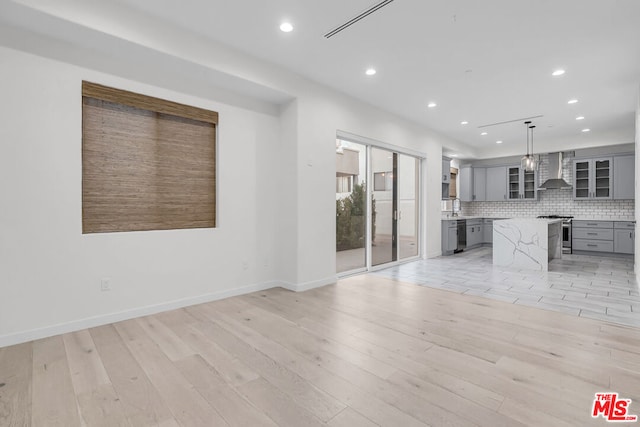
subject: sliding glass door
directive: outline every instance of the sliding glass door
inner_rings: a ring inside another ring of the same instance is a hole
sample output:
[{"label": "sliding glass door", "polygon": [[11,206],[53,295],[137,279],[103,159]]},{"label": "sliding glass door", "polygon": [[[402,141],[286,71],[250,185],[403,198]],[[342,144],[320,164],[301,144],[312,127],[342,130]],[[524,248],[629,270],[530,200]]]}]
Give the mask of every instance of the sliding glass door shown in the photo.
[{"label": "sliding glass door", "polygon": [[371,203],[372,216],[371,261],[372,266],[389,263],[397,260],[397,242],[396,238],[397,219],[396,215],[397,191],[397,154],[383,149],[371,147],[371,164],[373,179],[373,183]]},{"label": "sliding glass door", "polygon": [[366,230],[368,206],[367,199],[367,146],[347,141],[338,141],[336,152],[336,266],[337,272],[357,271],[366,269],[367,263],[367,245]]},{"label": "sliding glass door", "polygon": [[393,263],[400,260],[419,256],[419,218],[420,158],[378,147],[338,140],[336,146],[336,267],[338,273],[364,271],[371,267]]},{"label": "sliding glass door", "polygon": [[404,259],[414,257],[419,255],[418,237],[419,221],[419,206],[418,202],[419,174],[419,159],[409,155],[399,154],[398,157],[398,221],[397,231],[398,241],[398,259]]}]

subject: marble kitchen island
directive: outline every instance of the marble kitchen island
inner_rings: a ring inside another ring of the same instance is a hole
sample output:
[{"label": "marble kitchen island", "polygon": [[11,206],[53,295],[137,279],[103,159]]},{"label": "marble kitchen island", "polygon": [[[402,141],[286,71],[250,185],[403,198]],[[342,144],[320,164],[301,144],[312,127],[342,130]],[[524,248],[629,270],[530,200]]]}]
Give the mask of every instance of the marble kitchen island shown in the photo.
[{"label": "marble kitchen island", "polygon": [[562,257],[562,219],[554,219],[514,218],[516,219],[497,220],[493,222],[493,265],[532,270],[548,271],[548,264],[551,259]]}]

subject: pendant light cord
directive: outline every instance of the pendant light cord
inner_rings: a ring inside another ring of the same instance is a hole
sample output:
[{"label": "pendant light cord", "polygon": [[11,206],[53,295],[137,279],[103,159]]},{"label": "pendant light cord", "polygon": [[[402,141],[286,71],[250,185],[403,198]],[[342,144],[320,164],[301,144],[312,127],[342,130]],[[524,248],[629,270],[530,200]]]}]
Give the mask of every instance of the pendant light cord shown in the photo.
[{"label": "pendant light cord", "polygon": [[531,154],[533,157],[534,151],[533,146],[534,140],[533,135],[534,131],[533,129],[537,126],[529,126],[529,128],[531,131]]},{"label": "pendant light cord", "polygon": [[528,159],[529,155],[529,126],[531,123],[531,121],[525,121],[524,123],[527,129],[527,134],[526,132],[527,138],[527,143],[526,156]]}]

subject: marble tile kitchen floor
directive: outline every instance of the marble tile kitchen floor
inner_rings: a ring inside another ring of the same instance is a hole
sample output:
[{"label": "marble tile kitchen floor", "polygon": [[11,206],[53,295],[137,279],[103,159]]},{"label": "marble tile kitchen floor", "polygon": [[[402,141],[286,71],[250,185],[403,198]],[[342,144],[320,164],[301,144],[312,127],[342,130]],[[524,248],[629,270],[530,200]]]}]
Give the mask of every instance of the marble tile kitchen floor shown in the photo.
[{"label": "marble tile kitchen floor", "polygon": [[562,259],[550,261],[549,272],[539,272],[492,266],[492,248],[479,248],[451,256],[416,261],[371,273],[422,286],[452,291],[461,294],[478,296],[520,305],[524,305],[621,324],[640,327],[640,296],[633,267],[633,259],[564,254]]}]

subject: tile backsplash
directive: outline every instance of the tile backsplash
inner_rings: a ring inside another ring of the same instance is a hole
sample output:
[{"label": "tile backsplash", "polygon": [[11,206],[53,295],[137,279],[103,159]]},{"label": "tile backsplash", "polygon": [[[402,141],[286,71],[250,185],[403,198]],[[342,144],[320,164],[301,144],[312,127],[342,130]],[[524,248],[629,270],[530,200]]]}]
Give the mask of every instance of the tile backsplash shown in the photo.
[{"label": "tile backsplash", "polygon": [[[521,201],[517,200],[502,202],[461,202],[461,214],[467,216],[508,217],[534,217],[540,215],[562,215],[573,216],[578,219],[633,219],[635,215],[635,200],[572,200],[572,190],[568,189],[539,190],[537,201]],[[547,167],[548,163],[548,155],[542,154],[540,158],[540,165],[538,173],[538,183],[543,183],[549,176]],[[563,162],[563,179],[572,184],[572,156],[565,155]]]},{"label": "tile backsplash", "polygon": [[635,214],[634,200],[581,200],[577,201],[572,200],[572,190],[545,190],[538,193],[538,201],[477,202],[462,202],[462,215],[469,216],[503,217],[507,218],[518,217],[535,217],[539,215],[560,215],[573,216],[578,219],[601,219],[620,220],[633,219]]}]

